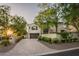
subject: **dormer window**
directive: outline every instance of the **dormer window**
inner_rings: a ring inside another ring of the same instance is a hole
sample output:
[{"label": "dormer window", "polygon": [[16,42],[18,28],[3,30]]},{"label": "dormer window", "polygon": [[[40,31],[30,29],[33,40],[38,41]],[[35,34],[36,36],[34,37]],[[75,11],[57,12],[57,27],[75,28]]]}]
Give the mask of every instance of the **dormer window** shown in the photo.
[{"label": "dormer window", "polygon": [[38,30],[38,27],[37,26],[33,26],[32,29],[33,30]]}]

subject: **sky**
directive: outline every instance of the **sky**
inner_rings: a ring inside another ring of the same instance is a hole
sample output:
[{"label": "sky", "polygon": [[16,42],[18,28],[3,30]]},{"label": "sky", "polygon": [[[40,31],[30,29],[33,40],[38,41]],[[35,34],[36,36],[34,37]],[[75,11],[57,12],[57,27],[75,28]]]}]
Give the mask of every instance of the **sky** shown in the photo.
[{"label": "sky", "polygon": [[38,13],[40,10],[40,8],[39,8],[37,3],[3,3],[5,4],[1,3],[0,4],[1,5],[7,5],[11,7],[10,14],[13,15],[23,16],[27,22],[28,24],[33,23],[34,18]]}]

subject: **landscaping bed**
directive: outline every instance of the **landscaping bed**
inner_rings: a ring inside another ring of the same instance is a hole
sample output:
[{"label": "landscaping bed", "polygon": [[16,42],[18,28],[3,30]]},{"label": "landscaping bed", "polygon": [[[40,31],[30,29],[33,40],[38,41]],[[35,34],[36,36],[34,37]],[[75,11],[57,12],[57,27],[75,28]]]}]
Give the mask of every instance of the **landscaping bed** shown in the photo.
[{"label": "landscaping bed", "polygon": [[2,37],[2,40],[0,40],[0,52],[3,52],[1,53],[6,52],[10,50],[21,40],[25,38],[24,36],[16,36],[18,37],[14,38],[13,42],[14,41],[12,44],[11,38]]},{"label": "landscaping bed", "polygon": [[38,40],[41,41],[47,42],[51,44],[52,44],[54,40],[54,38],[56,42],[57,39],[55,39],[57,35],[58,34],[44,34],[40,36],[39,36]]},{"label": "landscaping bed", "polygon": [[66,49],[79,47],[79,42],[66,43],[62,43],[52,44],[46,43],[48,42],[39,41],[40,43],[48,47],[49,48],[57,50],[61,50]]},{"label": "landscaping bed", "polygon": [[71,33],[67,32],[62,32],[58,34],[44,34],[40,36],[39,36],[38,40],[41,41],[42,41],[52,44],[52,43],[56,44],[61,43],[68,43],[79,42],[79,39],[77,37],[73,37],[73,35]]},{"label": "landscaping bed", "polygon": [[72,33],[65,32],[65,33],[51,34],[44,34],[40,36],[39,35],[38,41],[39,39],[39,42],[52,49],[55,49],[60,50],[72,48],[79,47],[79,40],[77,36],[75,36],[73,37]]},{"label": "landscaping bed", "polygon": [[24,36],[18,36],[18,37],[13,39],[8,37],[2,37],[0,41],[0,48],[8,47],[9,46],[14,45],[24,38]]}]

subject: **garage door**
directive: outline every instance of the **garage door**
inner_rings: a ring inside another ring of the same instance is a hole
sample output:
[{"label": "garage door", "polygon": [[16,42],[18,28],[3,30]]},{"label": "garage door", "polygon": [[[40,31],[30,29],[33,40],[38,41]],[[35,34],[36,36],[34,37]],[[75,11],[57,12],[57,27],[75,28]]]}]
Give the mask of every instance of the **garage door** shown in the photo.
[{"label": "garage door", "polygon": [[30,36],[31,39],[36,38],[38,38],[39,34],[40,33],[31,33]]}]

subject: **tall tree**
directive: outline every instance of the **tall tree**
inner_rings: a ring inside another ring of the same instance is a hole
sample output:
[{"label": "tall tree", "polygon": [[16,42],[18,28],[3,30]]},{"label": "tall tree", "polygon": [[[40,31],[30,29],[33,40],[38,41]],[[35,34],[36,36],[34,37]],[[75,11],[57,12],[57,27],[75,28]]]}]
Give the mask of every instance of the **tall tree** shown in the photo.
[{"label": "tall tree", "polygon": [[61,19],[62,17],[65,21],[66,19],[66,23],[69,24],[73,25],[78,31],[79,33],[79,4],[77,3],[70,3],[72,4],[68,3],[67,4],[65,3],[66,4],[62,3],[64,4],[59,4],[59,8],[60,7],[62,12],[60,12],[60,15],[62,15]]},{"label": "tall tree", "polygon": [[8,24],[9,19],[9,15],[10,7],[9,6],[1,5],[0,8],[0,26],[7,27],[6,25]]},{"label": "tall tree", "polygon": [[[5,28],[2,30],[3,32],[8,30],[10,28],[14,29],[14,31],[15,29],[18,34],[19,32],[19,35],[23,35],[26,34],[26,24],[27,24],[23,17],[19,16],[11,16],[10,13],[10,7],[6,5],[1,5],[0,8],[0,27],[1,27]],[[1,31],[1,30],[0,29],[0,31]],[[4,30],[5,31],[3,31],[3,30]]]},{"label": "tall tree", "polygon": [[53,8],[49,8],[45,10],[41,12],[40,11],[38,17],[37,15],[34,21],[35,23],[36,24],[43,30],[47,29],[48,31],[50,27],[54,26],[54,21],[55,23],[54,17],[53,17],[55,13],[55,10]]},{"label": "tall tree", "polygon": [[[46,4],[39,4],[40,8],[42,9],[39,13],[37,17],[36,15],[35,21],[36,19],[35,23],[39,23],[37,25],[42,28],[44,28],[43,30],[46,29],[47,28],[48,29],[51,27],[55,26],[56,28],[56,32],[57,34],[58,24],[58,9],[57,11],[58,6],[55,4],[51,5],[53,4],[49,4],[45,3]],[[43,24],[42,25],[42,23],[43,23]],[[46,27],[46,28],[45,28],[45,27]]]},{"label": "tall tree", "polygon": [[25,35],[27,33],[26,30],[26,24],[27,24],[23,17],[19,16],[13,16],[13,18],[11,20],[10,27],[14,29],[15,29],[15,30],[18,34],[19,35]]}]

